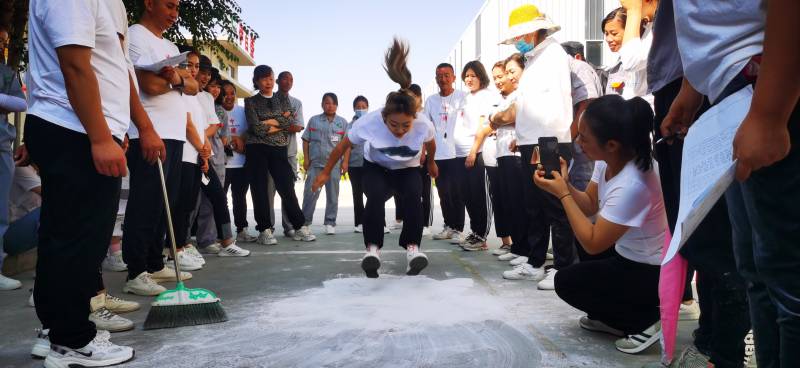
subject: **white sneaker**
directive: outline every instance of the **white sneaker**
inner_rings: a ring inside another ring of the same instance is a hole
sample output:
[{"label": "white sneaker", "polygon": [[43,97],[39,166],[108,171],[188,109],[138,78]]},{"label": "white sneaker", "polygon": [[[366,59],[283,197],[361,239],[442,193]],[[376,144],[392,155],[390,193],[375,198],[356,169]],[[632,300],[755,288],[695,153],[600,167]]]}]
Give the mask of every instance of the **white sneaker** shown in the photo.
[{"label": "white sneaker", "polygon": [[502,244],[500,248],[496,249],[491,253],[496,256],[501,256],[510,253],[511,245],[509,244]]},{"label": "white sneaker", "polygon": [[336,233],[335,226],[333,225],[325,225],[326,233],[328,235],[335,235]]},{"label": "white sneaker", "polygon": [[370,245],[367,249],[366,253],[362,259],[361,264],[362,269],[366,274],[368,278],[378,278],[378,270],[380,266],[379,248],[375,245]]},{"label": "white sneaker", "polygon": [[130,330],[134,328],[134,324],[131,320],[121,317],[104,307],[103,307],[89,314],[89,321],[93,322],[98,330],[105,330],[111,332],[118,332]]},{"label": "white sneaker", "polygon": [[31,356],[35,359],[45,359],[49,353],[50,349],[49,333],[49,329],[36,329],[37,333],[37,337],[31,351]]},{"label": "white sneaker", "polygon": [[4,276],[0,273],[0,290],[13,290],[18,289],[22,287],[22,283],[20,281]]},{"label": "white sneaker", "polygon": [[[185,250],[177,252],[178,261],[181,270],[192,271],[200,270],[203,266],[202,263],[193,256],[189,254],[188,255],[186,250]],[[174,268],[174,264],[172,260],[165,263],[168,268]]]},{"label": "white sneaker", "polygon": [[521,256],[518,255],[510,252],[499,256],[498,255],[498,260],[501,261],[511,261]]},{"label": "white sneaker", "polygon": [[363,229],[362,225],[356,225],[354,229],[354,233],[363,233]]},{"label": "white sneaker", "polygon": [[528,257],[524,256],[520,256],[511,260],[509,263],[512,266],[517,266],[522,264],[526,264],[528,261]]},{"label": "white sneaker", "polygon": [[449,240],[450,244],[455,244],[457,245],[462,243],[466,240],[467,236],[467,235],[461,232],[454,230]]},{"label": "white sneaker", "polygon": [[384,226],[384,234],[388,234],[392,232],[391,231],[388,227]]},{"label": "white sneaker", "polygon": [[101,330],[97,332],[95,338],[88,344],[82,348],[78,349],[73,349],[66,347],[53,344],[48,354],[44,363],[44,368],[64,368],[81,366],[84,367],[101,367],[119,364],[131,360],[134,356],[134,350],[130,347],[115,345],[109,341],[110,333]]},{"label": "white sneaker", "polygon": [[120,298],[113,296],[109,294],[106,294],[105,307],[112,312],[117,313],[126,313],[135,311],[140,309],[140,304],[136,302],[124,300]]},{"label": "white sneaker", "polygon": [[688,305],[681,303],[679,311],[679,320],[682,321],[698,320],[700,316],[700,309],[697,301],[693,301],[692,303]]},{"label": "white sneaker", "polygon": [[[173,267],[169,268],[165,267],[159,271],[150,274],[150,278],[154,281],[158,283],[165,282],[173,282],[177,281],[175,272]],[[184,281],[192,278],[192,274],[188,272],[182,271],[180,275],[182,281]]]},{"label": "white sneaker", "polygon": [[446,240],[451,238],[453,234],[453,230],[446,226],[442,229],[442,231],[433,235],[433,239],[436,240]]},{"label": "white sneaker", "polygon": [[503,278],[510,280],[516,280],[541,281],[545,276],[545,271],[541,268],[535,268],[528,263],[524,263],[511,270],[503,272]]},{"label": "white sneaker", "polygon": [[259,235],[258,233],[254,233],[249,230],[248,228],[237,233],[237,238],[235,239],[239,242],[245,242],[247,243],[254,242],[258,239]]},{"label": "white sneaker", "polygon": [[261,245],[273,245],[277,244],[277,240],[270,229],[265,229],[265,230],[261,232],[259,236],[258,235],[257,243]]},{"label": "white sneaker", "polygon": [[424,227],[422,233],[423,236],[429,236],[431,235],[431,231],[430,227]]},{"label": "white sneaker", "polygon": [[557,272],[556,268],[551,268],[546,271],[546,275],[544,279],[538,283],[537,288],[540,290],[555,290],[554,283],[554,278]]},{"label": "white sneaker", "polygon": [[105,259],[102,262],[102,268],[107,271],[116,272],[120,272],[127,271],[127,266],[124,262],[122,258],[122,251],[116,251],[111,254],[107,255]]},{"label": "white sneaker", "polygon": [[[159,285],[152,279],[150,274],[146,272],[143,272],[135,278],[127,281],[123,288],[123,292],[144,296],[155,296],[167,290],[167,289]],[[173,281],[174,279],[174,271],[173,273]]]},{"label": "white sneaker", "polygon": [[302,226],[300,229],[296,230],[294,235],[293,240],[298,241],[310,242],[316,240],[316,236],[312,234],[308,226]]},{"label": "white sneaker", "polygon": [[236,245],[236,243],[232,243],[226,247],[221,248],[220,252],[217,255],[220,257],[246,257],[250,255],[250,251],[241,248]]},{"label": "white sneaker", "polygon": [[636,354],[646,349],[658,341],[659,341],[661,334],[661,325],[659,321],[649,327],[642,332],[620,339],[615,342],[616,347],[619,351],[630,354]]},{"label": "white sneaker", "polygon": [[195,261],[201,265],[205,265],[206,262],[202,255],[197,249],[195,246],[186,246],[182,249],[184,250],[184,255],[192,257]]},{"label": "white sneaker", "polygon": [[199,252],[202,254],[217,254],[219,253],[221,249],[221,245],[218,243],[214,243],[212,244],[207,246],[203,248],[199,248]]},{"label": "white sneaker", "polygon": [[392,224],[390,228],[390,230],[402,230],[403,225],[403,221],[394,221],[396,222]]},{"label": "white sneaker", "polygon": [[418,245],[407,245],[407,260],[408,264],[406,272],[406,275],[415,276],[419,274],[428,264],[428,259],[426,255],[419,251]]}]

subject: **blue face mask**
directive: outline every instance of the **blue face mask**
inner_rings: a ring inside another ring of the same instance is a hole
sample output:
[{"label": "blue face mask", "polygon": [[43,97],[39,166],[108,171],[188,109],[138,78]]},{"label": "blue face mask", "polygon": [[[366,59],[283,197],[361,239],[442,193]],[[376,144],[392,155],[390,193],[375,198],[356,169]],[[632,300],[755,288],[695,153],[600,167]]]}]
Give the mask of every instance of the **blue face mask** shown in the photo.
[{"label": "blue face mask", "polygon": [[355,110],[355,114],[356,118],[360,118],[365,115],[367,114],[367,110],[363,109],[365,110]]},{"label": "blue face mask", "polygon": [[520,39],[520,40],[516,42],[515,46],[518,51],[524,55],[525,54],[533,50],[534,48],[533,44],[527,43],[524,39]]}]

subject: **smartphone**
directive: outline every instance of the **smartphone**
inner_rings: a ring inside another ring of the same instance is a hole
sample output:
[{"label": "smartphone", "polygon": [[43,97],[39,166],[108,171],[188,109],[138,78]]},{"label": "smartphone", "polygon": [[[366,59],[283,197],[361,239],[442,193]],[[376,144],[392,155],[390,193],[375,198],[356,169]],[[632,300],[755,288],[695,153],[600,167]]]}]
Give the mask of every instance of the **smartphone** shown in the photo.
[{"label": "smartphone", "polygon": [[558,141],[556,137],[540,137],[538,141],[540,163],[541,163],[545,172],[545,179],[553,179],[552,171],[560,171],[561,166],[560,165],[559,154],[558,150],[559,146]]}]

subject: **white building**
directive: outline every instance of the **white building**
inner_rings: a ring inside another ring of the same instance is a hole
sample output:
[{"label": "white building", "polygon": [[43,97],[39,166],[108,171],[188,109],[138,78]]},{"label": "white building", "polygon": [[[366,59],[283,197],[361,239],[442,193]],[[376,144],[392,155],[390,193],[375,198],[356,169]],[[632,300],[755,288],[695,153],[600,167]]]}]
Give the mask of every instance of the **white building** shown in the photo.
[{"label": "white building", "polygon": [[[487,74],[494,63],[507,57],[516,51],[514,46],[497,44],[507,38],[509,13],[518,6],[530,3],[538,7],[539,11],[545,14],[557,24],[561,25],[561,30],[552,36],[560,42],[577,41],[584,44],[587,59],[595,65],[609,65],[614,58],[604,41],[604,37],[600,25],[606,14],[620,6],[618,0],[487,0],[456,43],[441,62],[447,62],[454,66],[459,81],[463,65],[473,60],[480,60],[487,69]],[[438,92],[438,88],[433,80],[424,89],[425,95]],[[463,83],[457,82],[456,89],[465,89]]]}]

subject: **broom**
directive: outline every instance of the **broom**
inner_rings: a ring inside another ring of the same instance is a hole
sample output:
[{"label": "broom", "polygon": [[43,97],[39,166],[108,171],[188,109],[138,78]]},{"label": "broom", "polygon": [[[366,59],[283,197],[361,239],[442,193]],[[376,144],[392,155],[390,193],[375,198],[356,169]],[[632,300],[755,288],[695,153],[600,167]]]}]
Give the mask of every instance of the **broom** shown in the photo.
[{"label": "broom", "polygon": [[160,293],[152,304],[144,324],[144,330],[198,325],[225,322],[228,318],[216,294],[206,289],[194,289],[186,288],[180,277],[180,269],[176,244],[164,174],[160,158],[157,163],[159,171],[171,245],[173,253],[173,259],[176,275],[177,285],[175,289]]}]

